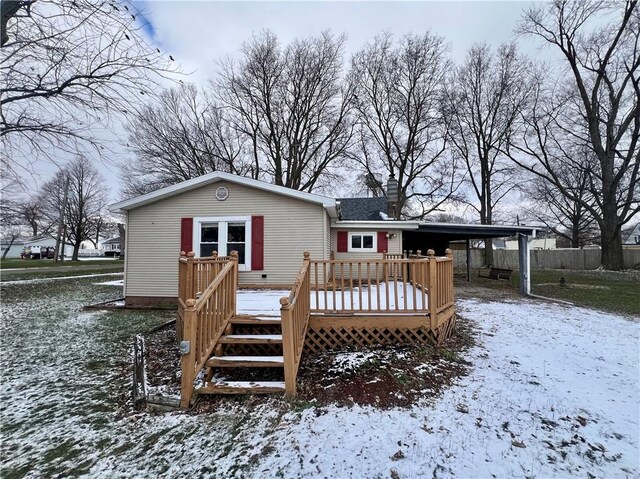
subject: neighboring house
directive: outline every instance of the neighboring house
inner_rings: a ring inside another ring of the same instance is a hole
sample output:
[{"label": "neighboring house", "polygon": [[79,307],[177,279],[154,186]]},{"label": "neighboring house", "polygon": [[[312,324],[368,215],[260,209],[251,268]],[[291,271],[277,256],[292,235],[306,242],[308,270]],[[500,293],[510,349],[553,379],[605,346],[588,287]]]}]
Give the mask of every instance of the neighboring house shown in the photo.
[{"label": "neighboring house", "polygon": [[239,282],[241,286],[289,288],[300,270],[303,252],[308,251],[314,260],[345,259],[382,259],[385,253],[395,254],[432,248],[442,255],[450,240],[455,239],[510,236],[519,233],[527,235],[535,234],[531,228],[427,223],[417,221],[389,220],[395,207],[385,197],[337,199],[295,190],[248,178],[221,172],[215,172],[112,205],[112,212],[126,215],[126,248],[124,293],[127,304],[148,304],[176,301],[178,284],[178,258],[180,251],[193,251],[196,256],[209,256],[215,251],[224,256],[234,250],[239,252]]},{"label": "neighboring house", "polygon": [[640,247],[640,223],[638,223],[629,235],[623,245],[625,247]]},{"label": "neighboring house", "polygon": [[[33,252],[37,252],[39,254],[42,248],[55,248],[56,242],[56,238],[46,236],[36,237],[27,240],[24,245],[24,248]],[[64,256],[67,258],[71,258],[73,253],[73,245],[66,244],[64,248]]]},{"label": "neighboring house", "polygon": [[[537,238],[530,241],[530,249],[535,250],[541,250],[556,249],[557,240],[554,238]],[[518,250],[518,240],[505,240],[505,249],[510,250]]]},{"label": "neighboring house", "polygon": [[[17,239],[12,242],[6,239],[2,239],[0,242],[0,257],[11,258],[19,258],[24,248],[25,244],[25,239]],[[7,249],[9,250],[5,257],[4,254]]]},{"label": "neighboring house", "polygon": [[102,242],[102,253],[106,256],[120,256],[122,247],[122,240],[119,236]]}]

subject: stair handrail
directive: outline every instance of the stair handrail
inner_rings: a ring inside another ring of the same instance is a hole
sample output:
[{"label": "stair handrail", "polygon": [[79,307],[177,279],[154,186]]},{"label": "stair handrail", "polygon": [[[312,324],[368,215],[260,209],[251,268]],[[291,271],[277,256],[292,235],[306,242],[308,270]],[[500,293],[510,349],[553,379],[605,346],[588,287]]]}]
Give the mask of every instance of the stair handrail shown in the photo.
[{"label": "stair handrail", "polygon": [[192,397],[195,378],[205,365],[228,326],[231,318],[236,315],[236,301],[238,277],[238,252],[232,251],[227,262],[218,273],[198,298],[190,298],[183,302],[179,301],[179,309],[183,308],[182,314],[183,320],[183,333],[180,345],[181,355],[181,408],[188,409]]},{"label": "stair handrail", "polygon": [[280,298],[281,310],[281,319],[283,355],[285,382],[285,394],[289,397],[296,397],[296,383],[298,370],[310,317],[310,253],[305,251],[302,266],[293,285],[289,296]]}]

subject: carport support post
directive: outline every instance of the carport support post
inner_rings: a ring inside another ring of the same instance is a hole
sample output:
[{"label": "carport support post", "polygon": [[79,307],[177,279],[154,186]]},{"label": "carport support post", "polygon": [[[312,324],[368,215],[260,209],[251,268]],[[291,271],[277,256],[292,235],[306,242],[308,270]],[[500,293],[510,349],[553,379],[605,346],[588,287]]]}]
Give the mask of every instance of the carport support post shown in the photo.
[{"label": "carport support post", "polygon": [[471,282],[471,256],[470,243],[470,239],[466,239],[466,253],[467,273],[467,282]]},{"label": "carport support post", "polygon": [[518,239],[519,262],[520,290],[521,294],[525,296],[531,293],[530,278],[530,256],[528,235],[523,234],[519,234]]}]

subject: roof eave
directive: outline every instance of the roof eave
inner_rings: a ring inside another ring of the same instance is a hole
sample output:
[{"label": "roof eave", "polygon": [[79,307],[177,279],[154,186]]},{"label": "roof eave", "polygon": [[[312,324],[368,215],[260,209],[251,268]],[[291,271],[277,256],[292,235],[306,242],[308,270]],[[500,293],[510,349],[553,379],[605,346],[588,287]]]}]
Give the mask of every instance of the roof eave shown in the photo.
[{"label": "roof eave", "polygon": [[275,194],[286,196],[313,203],[321,204],[327,209],[336,207],[336,200],[332,198],[322,196],[296,190],[277,185],[273,185],[262,181],[222,172],[214,172],[161,189],[150,193],[109,205],[109,211],[113,213],[124,214],[129,210],[150,204],[193,189],[220,181],[226,181],[271,192]]},{"label": "roof eave", "polygon": [[374,228],[378,229],[382,228],[403,229],[407,230],[414,229],[418,229],[419,225],[419,222],[398,220],[339,220],[332,222],[332,227],[346,227],[359,229],[364,228]]}]

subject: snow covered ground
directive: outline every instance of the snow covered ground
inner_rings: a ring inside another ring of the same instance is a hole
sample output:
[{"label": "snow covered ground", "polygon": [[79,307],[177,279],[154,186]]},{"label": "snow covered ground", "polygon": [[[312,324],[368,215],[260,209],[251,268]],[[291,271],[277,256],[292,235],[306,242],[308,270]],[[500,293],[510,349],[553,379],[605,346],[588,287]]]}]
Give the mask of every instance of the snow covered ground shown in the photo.
[{"label": "snow covered ground", "polygon": [[[167,320],[171,313],[119,311],[81,311],[80,305],[113,298],[113,286],[91,284],[91,280],[74,279],[50,283],[3,285],[0,359],[3,366],[0,394],[2,464],[0,477],[256,477],[408,478],[437,477],[637,477],[640,473],[640,357],[640,325],[638,320],[590,310],[528,300],[502,302],[463,299],[457,303],[461,317],[476,324],[479,344],[464,358],[472,362],[471,373],[439,397],[428,397],[410,409],[379,410],[371,407],[312,407],[291,410],[288,403],[276,397],[257,406],[228,399],[214,414],[123,414],[115,398],[129,393],[129,359],[132,335]],[[246,294],[239,308],[260,314],[276,314],[281,292]],[[337,354],[335,367],[358,367],[349,358]]]}]

